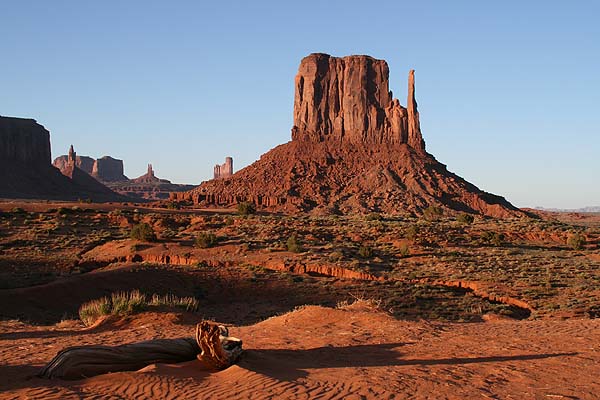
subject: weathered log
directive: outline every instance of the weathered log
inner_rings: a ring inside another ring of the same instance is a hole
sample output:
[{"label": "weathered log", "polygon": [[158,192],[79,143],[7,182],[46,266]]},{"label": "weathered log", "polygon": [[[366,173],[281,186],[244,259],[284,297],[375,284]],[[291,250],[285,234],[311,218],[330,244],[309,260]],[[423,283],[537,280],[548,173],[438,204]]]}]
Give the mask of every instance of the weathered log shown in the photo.
[{"label": "weathered log", "polygon": [[148,365],[158,363],[176,363],[198,359],[206,369],[213,370],[223,369],[234,363],[242,352],[242,340],[228,336],[227,328],[204,321],[196,326],[196,338],[160,339],[116,346],[95,345],[70,347],[61,351],[39,372],[38,376],[48,378],[73,379],[79,379],[112,372],[139,370]]}]

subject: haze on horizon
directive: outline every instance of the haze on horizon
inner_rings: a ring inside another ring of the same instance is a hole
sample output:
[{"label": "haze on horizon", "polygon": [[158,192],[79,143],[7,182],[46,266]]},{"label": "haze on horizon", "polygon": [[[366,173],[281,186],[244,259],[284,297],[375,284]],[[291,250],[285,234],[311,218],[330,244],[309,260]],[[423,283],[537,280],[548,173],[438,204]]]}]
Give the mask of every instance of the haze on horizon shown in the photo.
[{"label": "haze on horizon", "polygon": [[2,46],[0,115],[34,118],[51,132],[53,158],[66,152],[72,143],[79,155],[110,156],[123,159],[128,177],[141,176],[151,162],[158,176],[179,183],[198,183],[211,177],[213,165],[233,155],[236,170],[248,165],[275,146],[290,140],[295,75],[301,58],[313,52],[325,52],[333,55],[366,54],[388,61],[392,92],[406,106],[406,78],[409,69],[416,69],[416,94],[427,151],[453,171],[482,189],[503,196],[517,206],[571,208],[599,205],[600,139],[600,27],[596,22],[600,7],[597,2],[506,2],[490,4],[481,2],[383,2],[368,7],[356,1],[304,2],[300,5],[271,1],[253,3],[234,1],[206,4],[179,2],[177,7],[158,1],[84,3],[73,1],[41,2],[25,1],[5,3],[0,16],[0,42]]}]

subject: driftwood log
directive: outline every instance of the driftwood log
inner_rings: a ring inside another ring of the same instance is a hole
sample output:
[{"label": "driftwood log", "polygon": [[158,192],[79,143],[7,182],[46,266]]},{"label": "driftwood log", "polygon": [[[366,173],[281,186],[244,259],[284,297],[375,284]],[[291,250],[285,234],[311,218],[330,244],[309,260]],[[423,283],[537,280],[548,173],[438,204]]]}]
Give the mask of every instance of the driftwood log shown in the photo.
[{"label": "driftwood log", "polygon": [[117,346],[96,345],[71,347],[60,351],[37,375],[46,378],[73,379],[79,379],[112,372],[137,370],[154,363],[176,363],[197,359],[202,363],[204,368],[210,370],[221,370],[233,364],[238,359],[242,352],[242,340],[235,338],[229,337],[227,327],[204,321],[196,325],[196,338],[159,339]]}]

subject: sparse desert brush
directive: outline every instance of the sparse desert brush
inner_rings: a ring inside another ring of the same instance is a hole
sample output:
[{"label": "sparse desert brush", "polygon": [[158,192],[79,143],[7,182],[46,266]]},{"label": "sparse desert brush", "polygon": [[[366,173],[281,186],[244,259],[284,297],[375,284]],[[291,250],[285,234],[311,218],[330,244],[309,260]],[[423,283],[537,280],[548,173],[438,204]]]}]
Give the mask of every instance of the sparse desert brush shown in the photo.
[{"label": "sparse desert brush", "polygon": [[575,233],[568,236],[567,241],[567,245],[573,249],[575,250],[579,250],[583,248],[586,242],[585,236],[579,233]]},{"label": "sparse desert brush", "polygon": [[79,316],[81,320],[86,326],[90,326],[103,316],[110,315],[122,316],[134,314],[152,307],[165,307],[180,308],[189,311],[197,311],[199,307],[199,301],[192,297],[179,297],[171,294],[163,295],[153,294],[149,301],[147,296],[137,290],[127,292],[122,292],[112,293],[110,297],[106,296],[99,299],[92,300],[81,305],[79,309]]},{"label": "sparse desert brush", "polygon": [[430,221],[434,221],[439,219],[443,214],[443,212],[442,208],[435,206],[431,205],[424,210],[423,211],[423,216],[426,220]]},{"label": "sparse desert brush", "polygon": [[247,202],[242,202],[237,205],[237,211],[239,215],[245,216],[256,213],[256,209],[253,203]]},{"label": "sparse desert brush", "polygon": [[198,310],[199,306],[199,301],[193,297],[179,297],[172,294],[162,295],[154,294],[151,299],[149,303],[150,306],[164,306],[184,309],[187,311],[194,312]]},{"label": "sparse desert brush", "polygon": [[457,218],[457,222],[459,222],[461,224],[468,225],[473,223],[474,221],[474,216],[470,214],[466,213],[461,213]]},{"label": "sparse desert brush", "polygon": [[296,235],[292,235],[287,239],[286,244],[288,251],[298,253],[302,251],[302,249],[299,241]]},{"label": "sparse desert brush", "polygon": [[373,257],[374,253],[373,248],[369,246],[365,245],[363,245],[359,247],[358,252],[359,256],[363,258],[369,258]]},{"label": "sparse desert brush", "polygon": [[216,245],[218,241],[218,239],[214,233],[210,232],[200,232],[195,239],[194,243],[196,247],[203,248],[207,248],[212,247]]},{"label": "sparse desert brush", "polygon": [[157,238],[155,233],[152,227],[147,223],[141,223],[133,226],[131,230],[130,237],[133,239],[149,242],[154,242]]},{"label": "sparse desert brush", "polygon": [[366,221],[380,221],[382,220],[382,216],[378,213],[374,212],[370,212],[372,213],[367,214],[365,218]]},{"label": "sparse desert brush", "polygon": [[235,221],[233,217],[232,216],[228,216],[225,220],[225,224],[226,226],[230,226],[234,225]]},{"label": "sparse desert brush", "polygon": [[412,241],[416,239],[417,237],[419,232],[419,228],[415,225],[411,225],[406,229],[405,236],[407,239]]},{"label": "sparse desert brush", "polygon": [[329,256],[329,261],[334,262],[338,262],[344,259],[344,254],[340,251],[333,251]]},{"label": "sparse desert brush", "polygon": [[409,247],[406,243],[402,243],[399,248],[399,256],[402,258],[408,257],[410,255],[410,251]]},{"label": "sparse desert brush", "polygon": [[486,231],[481,235],[481,238],[484,243],[488,243],[494,246],[501,246],[503,242],[505,237],[503,233]]}]

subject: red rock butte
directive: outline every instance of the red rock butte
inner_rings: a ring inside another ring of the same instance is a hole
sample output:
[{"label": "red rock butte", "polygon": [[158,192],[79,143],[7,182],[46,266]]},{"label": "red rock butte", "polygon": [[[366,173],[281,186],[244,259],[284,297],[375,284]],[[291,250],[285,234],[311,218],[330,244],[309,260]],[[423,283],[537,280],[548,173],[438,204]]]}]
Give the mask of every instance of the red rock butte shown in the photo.
[{"label": "red rock butte", "polygon": [[402,106],[389,89],[389,71],[387,62],[363,55],[356,55],[340,58],[318,53],[309,55],[301,61],[295,83],[292,140],[269,151],[256,162],[227,178],[205,182],[190,192],[172,194],[171,199],[189,201],[202,206],[231,206],[243,201],[249,201],[262,208],[274,211],[349,212],[383,212],[393,214],[419,214],[426,208],[433,205],[450,212],[462,211],[498,217],[513,217],[525,214],[503,198],[483,191],[449,171],[430,154],[425,151],[425,144],[421,132],[416,100],[414,70],[409,71],[407,106]]}]

